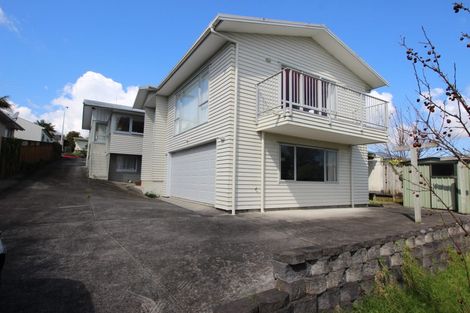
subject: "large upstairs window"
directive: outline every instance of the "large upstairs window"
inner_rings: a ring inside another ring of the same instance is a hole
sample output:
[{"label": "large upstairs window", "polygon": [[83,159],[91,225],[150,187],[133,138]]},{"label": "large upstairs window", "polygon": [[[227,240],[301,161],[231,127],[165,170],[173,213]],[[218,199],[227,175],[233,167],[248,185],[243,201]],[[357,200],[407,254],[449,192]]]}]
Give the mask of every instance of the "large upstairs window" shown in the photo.
[{"label": "large upstairs window", "polygon": [[208,73],[204,72],[197,77],[177,95],[176,103],[175,126],[175,133],[178,134],[195,127],[203,123],[207,122],[208,116],[208,101],[209,89],[208,91],[209,84]]},{"label": "large upstairs window", "polygon": [[328,182],[333,182],[337,181],[337,152],[334,150],[327,150],[315,148],[291,145],[281,144],[281,180]]}]

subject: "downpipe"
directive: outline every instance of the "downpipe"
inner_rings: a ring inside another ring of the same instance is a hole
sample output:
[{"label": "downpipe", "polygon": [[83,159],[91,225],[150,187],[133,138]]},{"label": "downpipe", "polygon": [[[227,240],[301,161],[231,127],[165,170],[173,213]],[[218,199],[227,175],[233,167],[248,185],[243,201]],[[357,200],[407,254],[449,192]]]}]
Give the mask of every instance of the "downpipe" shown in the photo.
[{"label": "downpipe", "polygon": [[1,231],[0,233],[0,286],[1,284],[1,279],[3,267],[5,263],[6,257],[6,248],[4,244],[2,242],[1,235]]},{"label": "downpipe", "polygon": [[239,78],[238,73],[239,51],[239,43],[235,40],[226,36],[215,31],[214,27],[211,27],[211,32],[218,36],[227,40],[235,44],[235,79],[234,110],[234,115],[233,138],[233,147],[232,170],[233,175],[232,180],[232,210],[231,214],[234,215],[236,214],[236,209],[237,205],[236,200],[237,200],[236,196],[237,190],[236,186],[237,174],[237,157],[238,123],[238,87],[239,83],[238,82]]}]

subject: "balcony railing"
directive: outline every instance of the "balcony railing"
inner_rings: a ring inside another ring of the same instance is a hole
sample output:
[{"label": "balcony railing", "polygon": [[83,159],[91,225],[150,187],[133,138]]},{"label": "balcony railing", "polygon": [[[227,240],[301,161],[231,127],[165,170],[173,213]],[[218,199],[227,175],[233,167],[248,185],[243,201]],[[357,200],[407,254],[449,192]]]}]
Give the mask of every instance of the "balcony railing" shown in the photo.
[{"label": "balcony railing", "polygon": [[257,84],[257,119],[273,114],[277,115],[290,116],[296,112],[302,112],[320,118],[328,119],[331,123],[339,119],[347,120],[361,127],[387,128],[388,103],[384,100],[341,86],[307,73],[289,68],[284,69]]}]

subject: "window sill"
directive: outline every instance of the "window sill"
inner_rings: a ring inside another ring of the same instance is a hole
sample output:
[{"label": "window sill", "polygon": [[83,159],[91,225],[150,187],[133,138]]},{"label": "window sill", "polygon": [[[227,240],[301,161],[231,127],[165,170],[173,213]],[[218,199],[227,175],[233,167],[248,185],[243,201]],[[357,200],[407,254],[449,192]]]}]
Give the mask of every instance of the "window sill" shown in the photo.
[{"label": "window sill", "polygon": [[130,132],[118,131],[114,131],[113,134],[121,135],[134,136],[142,137],[143,135],[143,133]]},{"label": "window sill", "polygon": [[185,130],[179,133],[175,133],[173,136],[173,137],[177,137],[178,136],[186,133],[193,130],[197,130],[196,129],[201,127],[209,123],[208,122],[207,120],[206,122],[199,124],[198,125],[191,128]]},{"label": "window sill", "polygon": [[137,170],[117,170],[116,168],[116,172],[119,173],[137,173]]},{"label": "window sill", "polygon": [[339,184],[339,181],[304,181],[286,180],[279,180],[278,183],[279,185],[284,184],[282,185],[293,184],[299,184],[303,185],[308,184],[315,184],[313,185],[322,184],[329,184],[327,185],[335,184]]}]

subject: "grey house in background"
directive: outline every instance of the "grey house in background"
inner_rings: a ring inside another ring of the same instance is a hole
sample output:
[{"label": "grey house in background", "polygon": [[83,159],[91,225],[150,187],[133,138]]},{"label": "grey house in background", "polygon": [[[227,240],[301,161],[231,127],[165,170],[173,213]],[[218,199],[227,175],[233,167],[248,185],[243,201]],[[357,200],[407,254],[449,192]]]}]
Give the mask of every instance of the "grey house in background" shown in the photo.
[{"label": "grey house in background", "polygon": [[82,128],[89,131],[87,160],[88,174],[90,178],[127,182],[130,181],[140,181],[141,175],[142,147],[144,127],[144,111],[125,106],[89,100],[84,100],[83,114],[82,119]]},{"label": "grey house in background", "polygon": [[79,137],[75,137],[74,139],[75,145],[75,151],[86,151],[88,147],[88,139],[83,138]]},{"label": "grey house in background", "polygon": [[368,165],[366,144],[387,142],[388,102],[368,94],[372,90],[386,85],[386,81],[327,28],[321,25],[219,14],[211,23],[163,81],[157,86],[141,87],[136,98],[133,108],[145,110],[145,126],[142,155],[142,184],[144,192],[150,191],[165,196],[182,198],[205,203],[234,213],[238,210],[259,210],[285,208],[341,206],[368,204]]}]

